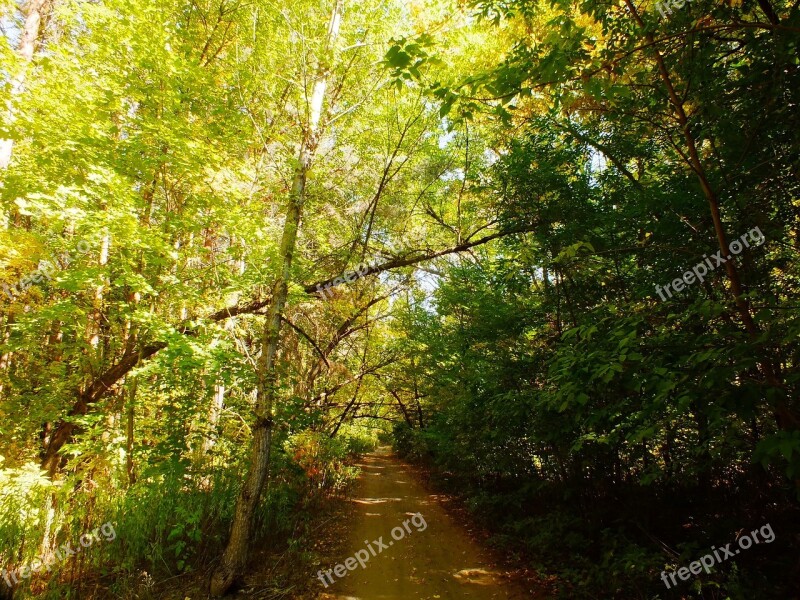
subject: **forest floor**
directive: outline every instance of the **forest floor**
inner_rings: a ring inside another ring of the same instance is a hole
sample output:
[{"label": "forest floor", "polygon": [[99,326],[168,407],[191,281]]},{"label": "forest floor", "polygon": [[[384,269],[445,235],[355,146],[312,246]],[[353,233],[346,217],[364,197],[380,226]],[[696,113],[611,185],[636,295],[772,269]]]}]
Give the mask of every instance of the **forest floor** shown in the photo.
[{"label": "forest floor", "polygon": [[[363,471],[352,502],[349,533],[330,564],[321,565],[323,572],[345,563],[348,558],[356,557],[354,570],[339,567],[340,579],[333,571],[330,576],[334,583],[326,588],[319,582],[320,600],[368,600],[443,599],[471,598],[477,600],[531,598],[549,598],[535,582],[526,580],[519,571],[503,566],[471,534],[478,529],[462,522],[466,516],[459,511],[452,515],[443,507],[450,499],[426,490],[416,470],[396,459],[387,448],[381,448],[358,463]],[[309,577],[318,578],[316,571]],[[361,557],[364,567],[356,560]]]},{"label": "forest floor", "polygon": [[[408,599],[443,600],[467,598],[481,600],[549,599],[548,586],[533,573],[487,547],[488,533],[471,520],[469,512],[454,497],[434,491],[425,472],[396,458],[387,446],[363,457],[357,464],[363,472],[348,497],[329,498],[316,508],[306,537],[311,548],[290,551],[255,548],[241,586],[230,596],[235,600],[404,600]],[[177,582],[149,597],[164,600],[191,600],[207,597],[204,591],[207,575],[197,574]],[[333,583],[323,584],[319,574],[330,570]],[[332,571],[340,564],[339,571],[341,578]],[[350,561],[351,571],[344,566],[349,557]],[[356,561],[360,555],[364,568]]]}]

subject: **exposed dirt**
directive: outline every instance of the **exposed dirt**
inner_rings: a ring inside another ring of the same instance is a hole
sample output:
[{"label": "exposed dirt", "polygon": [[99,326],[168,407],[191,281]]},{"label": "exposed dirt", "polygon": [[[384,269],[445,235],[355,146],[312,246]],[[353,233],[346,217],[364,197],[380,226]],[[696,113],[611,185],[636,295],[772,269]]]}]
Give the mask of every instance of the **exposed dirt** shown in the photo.
[{"label": "exposed dirt", "polygon": [[[438,495],[429,493],[417,480],[411,469],[392,456],[388,448],[381,448],[375,453],[364,458],[360,465],[363,471],[353,502],[355,511],[347,549],[329,565],[322,565],[322,580],[326,571],[331,570],[327,585],[319,600],[385,600],[470,598],[476,600],[538,598],[548,598],[540,591],[530,589],[497,564],[442,507]],[[350,570],[339,568],[340,578],[333,570],[337,562],[343,564],[350,557],[356,557],[359,551],[365,566],[357,564]]]}]

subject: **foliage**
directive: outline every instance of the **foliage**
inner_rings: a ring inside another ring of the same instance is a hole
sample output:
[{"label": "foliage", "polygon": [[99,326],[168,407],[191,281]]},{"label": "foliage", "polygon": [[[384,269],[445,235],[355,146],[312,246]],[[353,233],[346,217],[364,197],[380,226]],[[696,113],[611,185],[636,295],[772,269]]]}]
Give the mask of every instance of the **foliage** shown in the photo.
[{"label": "foliage", "polygon": [[[391,438],[400,455],[429,464],[493,529],[497,541],[557,580],[564,597],[666,598],[658,575],[746,528],[772,522],[778,539],[680,590],[688,598],[788,596],[796,592],[797,504],[800,492],[799,334],[800,126],[800,12],[794,3],[693,1],[663,18],[653,3],[498,0],[346,3],[335,44],[328,28],[335,0],[294,2],[54,0],[35,31],[35,54],[30,62],[16,46],[27,24],[16,2],[0,2],[0,138],[13,142],[10,164],[0,172],[0,283],[20,290],[0,296],[0,567],[17,568],[107,521],[116,523],[117,538],[21,586],[17,594],[44,597],[155,594],[158,582],[207,572],[225,548],[235,507],[259,450],[269,451],[268,474],[249,538],[308,557],[309,515],[350,487],[357,457]],[[766,238],[665,301],[655,291],[756,226]],[[255,432],[269,427],[269,443],[254,449]],[[349,276],[359,264],[374,265],[364,277]],[[311,100],[324,91],[318,116]],[[264,342],[280,323],[274,347]],[[298,234],[288,253],[281,240]]]}]

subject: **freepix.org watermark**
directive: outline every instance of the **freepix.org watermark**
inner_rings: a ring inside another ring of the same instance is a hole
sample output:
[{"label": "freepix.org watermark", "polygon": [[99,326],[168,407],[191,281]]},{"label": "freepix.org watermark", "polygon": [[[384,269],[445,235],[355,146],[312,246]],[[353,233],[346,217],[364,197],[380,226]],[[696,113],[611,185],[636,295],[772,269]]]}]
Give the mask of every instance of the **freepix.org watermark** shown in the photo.
[{"label": "freepix.org watermark", "polygon": [[663,18],[666,18],[668,13],[671,16],[673,11],[669,8],[671,6],[677,9],[684,7],[687,2],[691,2],[691,0],[663,0],[656,3],[655,7],[659,12]]},{"label": "freepix.org watermark", "polygon": [[316,287],[317,291],[323,299],[327,299],[328,297],[333,295],[332,288],[336,287],[345,283],[351,283],[363,277],[368,273],[370,269],[377,265],[378,261],[374,261],[371,263],[363,263],[359,265],[353,270],[346,271],[342,276],[336,278],[323,287],[321,284]]},{"label": "freepix.org watermark", "polygon": [[702,283],[707,275],[721,265],[727,262],[747,248],[761,246],[765,241],[765,237],[758,226],[729,244],[729,254],[723,258],[721,249],[710,257],[703,255],[704,260],[693,267],[691,271],[685,272],[682,277],[676,279],[664,286],[655,285],[656,291],[662,300],[666,300],[664,291],[670,299],[672,296],[671,287],[677,292],[683,291],[685,285],[690,285],[696,282]]},{"label": "freepix.org watermark", "polygon": [[[671,588],[668,578],[673,585],[677,585],[676,576],[682,581],[687,581],[691,575],[699,575],[704,569],[707,575],[711,572],[711,567],[737,555],[743,550],[748,550],[754,543],[772,543],[776,538],[770,523],[741,536],[737,540],[739,548],[731,549],[733,543],[729,543],[718,549],[712,545],[712,554],[706,554],[698,560],[694,561],[688,567],[683,567],[671,572],[661,571],[661,577],[667,589]],[[762,539],[759,541],[759,533]]]},{"label": "freepix.org watermark", "polygon": [[[22,278],[19,282],[12,286],[1,282],[0,287],[12,301],[18,295],[27,290],[30,286],[52,279],[58,269],[59,266],[48,260],[41,260],[38,266],[38,269]],[[72,253],[66,252],[59,256],[59,263],[66,268],[72,262],[73,258]],[[78,242],[76,250],[79,254],[84,254],[90,250],[91,246],[84,239]]]},{"label": "freepix.org watermark", "polygon": [[365,568],[368,561],[394,544],[394,541],[399,541],[412,532],[410,524],[414,526],[419,533],[426,530],[427,524],[421,513],[415,513],[411,519],[407,519],[402,523],[402,527],[398,526],[392,529],[391,534],[392,540],[385,544],[382,536],[372,542],[365,540],[367,548],[357,551],[354,556],[347,558],[343,564],[338,564],[333,568],[325,571],[319,570],[317,574],[319,579],[326,588],[334,582],[332,574],[339,578],[343,577],[358,566]]},{"label": "freepix.org watermark", "polygon": [[79,540],[80,545],[73,548],[70,542],[64,544],[50,555],[45,558],[36,559],[29,564],[9,573],[7,570],[0,570],[0,574],[10,588],[13,584],[18,584],[20,579],[28,579],[33,574],[45,568],[49,573],[54,565],[80,553],[83,548],[87,548],[97,541],[101,541],[100,533],[106,541],[112,541],[117,538],[114,526],[110,521],[94,530],[81,536]]}]

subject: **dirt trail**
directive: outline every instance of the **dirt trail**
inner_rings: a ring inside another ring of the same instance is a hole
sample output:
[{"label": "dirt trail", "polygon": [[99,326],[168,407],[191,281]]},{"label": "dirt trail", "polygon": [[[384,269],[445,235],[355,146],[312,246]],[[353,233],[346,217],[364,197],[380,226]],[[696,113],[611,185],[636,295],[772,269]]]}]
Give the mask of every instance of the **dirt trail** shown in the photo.
[{"label": "dirt trail", "polygon": [[[416,481],[408,468],[391,455],[388,449],[380,449],[375,453],[365,458],[360,465],[363,471],[354,501],[356,508],[355,522],[350,538],[349,555],[340,557],[339,562],[371,546],[376,555],[370,554],[363,568],[358,564],[340,578],[333,572],[330,577],[334,582],[320,598],[344,600],[471,599],[477,600],[530,598],[536,596],[506,578],[485,553],[441,507],[435,495],[430,494]],[[381,537],[385,548],[379,551]],[[324,570],[331,569],[336,565],[330,564]],[[412,516],[420,512],[422,518]]]}]

